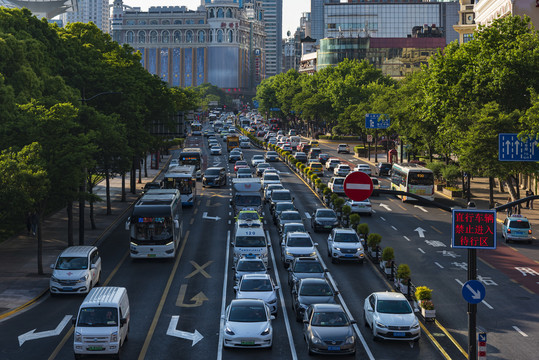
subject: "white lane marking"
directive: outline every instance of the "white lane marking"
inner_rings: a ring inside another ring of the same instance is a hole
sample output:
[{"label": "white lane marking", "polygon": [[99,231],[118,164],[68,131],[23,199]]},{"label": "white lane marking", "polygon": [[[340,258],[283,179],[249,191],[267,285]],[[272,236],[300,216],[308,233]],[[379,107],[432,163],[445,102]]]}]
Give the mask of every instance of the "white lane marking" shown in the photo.
[{"label": "white lane marking", "polygon": [[228,224],[231,225],[231,220],[228,220]]},{"label": "white lane marking", "polygon": [[19,346],[21,347],[26,341],[38,339],[48,337],[56,336],[60,334],[68,323],[73,317],[73,315],[65,315],[64,317],[54,330],[49,330],[35,333],[36,328],[18,336]]},{"label": "white lane marking", "polygon": [[[485,301],[483,299],[482,303],[490,309],[493,310],[494,308],[489,304]],[[459,285],[464,286],[464,282],[463,284],[459,279],[455,279],[455,280]]]},{"label": "white lane marking", "polygon": [[305,216],[307,219],[311,219],[311,217],[310,213],[306,212],[305,211]]},{"label": "white lane marking", "polygon": [[[283,317],[285,321],[285,325],[288,335],[289,343],[291,351],[292,359],[297,360],[298,359],[292,334],[291,328],[288,317],[284,297],[282,294],[282,288],[277,268],[276,260],[274,255],[273,246],[269,248],[271,254],[274,270],[274,274],[277,284],[279,287],[279,296],[281,303],[281,308],[283,313]],[[269,231],[266,229],[266,235],[269,243],[270,241],[271,243]]]},{"label": "white lane marking", "polygon": [[436,265],[442,269],[444,268],[442,265],[437,262],[435,262]]},{"label": "white lane marking", "polygon": [[425,230],[420,227],[417,228],[413,230],[416,231],[417,231],[419,236],[419,237],[424,238],[424,232],[427,230]]},{"label": "white lane marking", "polygon": [[388,205],[381,203],[380,206],[381,207],[385,208],[387,211],[392,211],[392,210]]},{"label": "white lane marking", "polygon": [[229,212],[229,216],[233,215],[231,214],[233,213]]},{"label": "white lane marking", "polygon": [[428,210],[427,210],[423,207],[418,205],[414,205],[414,207],[421,209],[420,210],[424,212],[428,212]]},{"label": "white lane marking", "polygon": [[[356,323],[353,326],[357,336],[360,340],[370,360],[375,360],[375,359],[372,353],[360,331]],[[346,305],[342,296],[339,291],[338,297],[342,306],[350,319],[354,318]],[[338,290],[335,282],[331,274],[327,271],[327,276],[335,290]],[[317,255],[324,268],[327,269],[327,267],[318,250],[316,248]]]},{"label": "white lane marking", "polygon": [[394,226],[392,224],[391,228],[397,231],[399,230]]},{"label": "white lane marking", "polygon": [[410,241],[411,241],[407,236],[403,236],[405,240]]},{"label": "white lane marking", "polygon": [[425,254],[425,251],[420,248],[417,249],[422,253]]},{"label": "white lane marking", "polygon": [[386,221],[386,219],[384,217],[380,217],[381,220]]},{"label": "white lane marking", "polygon": [[194,333],[190,333],[186,331],[177,330],[177,325],[179,321],[179,315],[174,315],[176,316],[172,316],[166,333],[167,335],[185,339],[192,341],[192,346],[196,345],[200,341],[204,338],[199,332],[195,329]]},{"label": "white lane marking", "polygon": [[220,325],[218,349],[217,360],[222,360],[223,350],[223,335],[224,321],[226,306],[226,300],[228,273],[228,267],[230,252],[230,231],[231,230],[227,231],[226,252],[226,259],[225,264],[223,285],[222,296],[222,304],[220,320]]},{"label": "white lane marking", "polygon": [[524,337],[528,337],[528,335],[521,330],[516,326],[512,326],[514,329]]}]

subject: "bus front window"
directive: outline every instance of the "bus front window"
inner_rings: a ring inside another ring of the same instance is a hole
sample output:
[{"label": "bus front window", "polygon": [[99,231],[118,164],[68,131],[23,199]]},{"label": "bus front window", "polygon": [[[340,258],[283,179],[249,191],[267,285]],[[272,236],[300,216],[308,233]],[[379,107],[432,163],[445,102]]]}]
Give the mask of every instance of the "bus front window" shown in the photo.
[{"label": "bus front window", "polygon": [[433,184],[433,174],[429,173],[410,173],[409,176],[409,185],[432,186]]},{"label": "bus front window", "polygon": [[181,179],[179,183],[179,189],[181,194],[191,194],[192,192],[193,184],[193,180],[191,179]]},{"label": "bus front window", "polygon": [[132,228],[132,237],[137,240],[145,241],[158,240],[164,240],[172,237],[173,232],[172,221],[171,217],[157,217],[153,218],[139,218]]}]

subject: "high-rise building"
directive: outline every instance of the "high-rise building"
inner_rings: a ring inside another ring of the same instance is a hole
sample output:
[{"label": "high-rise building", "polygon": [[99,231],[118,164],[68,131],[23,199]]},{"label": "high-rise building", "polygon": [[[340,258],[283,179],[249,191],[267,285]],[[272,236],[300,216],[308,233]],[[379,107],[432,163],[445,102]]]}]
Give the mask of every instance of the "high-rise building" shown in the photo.
[{"label": "high-rise building", "polygon": [[270,77],[280,73],[281,71],[282,47],[282,0],[262,0],[263,14],[263,18],[266,34],[266,41],[265,45],[266,55],[266,77]]},{"label": "high-rise building", "polygon": [[318,41],[324,37],[324,6],[325,0],[311,0],[311,33],[310,37]]},{"label": "high-rise building", "polygon": [[76,11],[80,0],[44,0],[40,1],[30,0],[0,0],[0,6],[21,8],[25,7],[29,9],[35,17],[50,19],[69,10]]},{"label": "high-rise building", "polygon": [[104,32],[109,33],[110,31],[110,15],[109,0],[80,0],[77,11],[69,11],[60,15],[60,19],[64,25],[68,23],[78,22],[87,23],[92,22],[100,29]]}]

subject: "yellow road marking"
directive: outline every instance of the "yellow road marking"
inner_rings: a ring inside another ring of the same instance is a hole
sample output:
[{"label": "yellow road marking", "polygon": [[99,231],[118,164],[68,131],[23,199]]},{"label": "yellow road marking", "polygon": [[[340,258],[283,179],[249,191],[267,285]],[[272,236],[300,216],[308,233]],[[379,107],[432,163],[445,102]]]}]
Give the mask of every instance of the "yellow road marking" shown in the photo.
[{"label": "yellow road marking", "polygon": [[519,286],[521,287],[525,290],[531,294],[533,294],[535,293],[526,287],[522,285]]},{"label": "yellow road marking", "polygon": [[424,221],[417,215],[413,215],[415,218],[421,221]]},{"label": "yellow road marking", "polygon": [[182,284],[176,301],[176,306],[181,307],[185,307],[189,308],[194,307],[198,307],[202,305],[204,301],[208,301],[209,300],[205,295],[203,292],[200,292],[192,298],[191,297],[190,301],[194,301],[194,303],[185,304],[184,301],[185,296],[188,284]]},{"label": "yellow road marking", "polygon": [[146,338],[138,358],[140,360],[144,360],[151,340],[155,331],[156,326],[164,305],[167,296],[170,290],[171,285],[182,255],[189,236],[189,231],[187,231],[185,235],[184,240],[170,275],[158,306]]},{"label": "yellow road marking", "polygon": [[486,261],[485,260],[478,257],[478,259],[486,265],[490,267],[491,269],[495,269],[495,267],[494,266],[490,264]]},{"label": "yellow road marking", "polygon": [[444,333],[457,348],[466,358],[467,359],[468,359],[468,355],[466,350],[460,346],[460,345],[445,328],[436,320],[435,319],[435,323]]},{"label": "yellow road marking", "polygon": [[431,228],[440,234],[442,234],[442,231],[439,230],[435,227],[431,225],[430,226]]},{"label": "yellow road marking", "polygon": [[201,266],[196,263],[197,262],[191,261],[190,262],[195,268],[195,270],[191,273],[189,275],[185,276],[186,280],[188,278],[194,277],[193,276],[200,272],[205,278],[210,279],[211,277],[212,276],[203,269],[213,263],[213,260],[210,260],[203,265]]},{"label": "yellow road marking", "polygon": [[198,212],[198,206],[194,211],[194,214],[195,216]]},{"label": "yellow road marking", "polygon": [[193,225],[194,221],[194,218],[191,218],[190,223],[190,225]]},{"label": "yellow road marking", "polygon": [[427,335],[431,341],[438,349],[441,352],[445,359],[446,359],[450,360],[451,358],[443,348],[434,337],[428,330],[422,322],[419,322],[419,324],[422,329]]},{"label": "yellow road marking", "polygon": [[397,203],[396,205],[402,209],[402,210],[406,211],[407,210],[403,205],[402,207],[401,202]]}]

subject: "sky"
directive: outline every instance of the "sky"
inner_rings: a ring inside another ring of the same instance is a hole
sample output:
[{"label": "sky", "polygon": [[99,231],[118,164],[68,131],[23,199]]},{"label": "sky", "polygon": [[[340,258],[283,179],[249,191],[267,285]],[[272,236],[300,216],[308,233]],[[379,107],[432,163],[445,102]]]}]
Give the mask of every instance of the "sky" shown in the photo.
[{"label": "sky", "polygon": [[[299,22],[302,12],[310,12],[310,0],[283,0],[283,24],[282,35],[284,39],[288,30],[293,34],[296,29],[299,25]],[[135,7],[140,7],[142,11],[147,11],[149,7],[156,6],[185,6],[191,10],[195,10],[201,4],[201,0],[123,0],[123,4]]]}]

